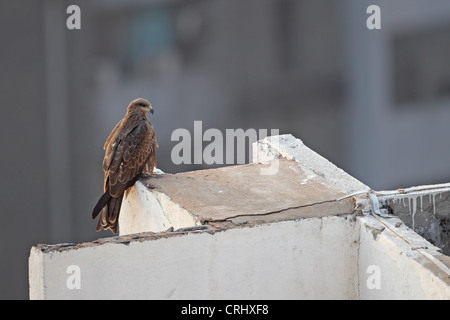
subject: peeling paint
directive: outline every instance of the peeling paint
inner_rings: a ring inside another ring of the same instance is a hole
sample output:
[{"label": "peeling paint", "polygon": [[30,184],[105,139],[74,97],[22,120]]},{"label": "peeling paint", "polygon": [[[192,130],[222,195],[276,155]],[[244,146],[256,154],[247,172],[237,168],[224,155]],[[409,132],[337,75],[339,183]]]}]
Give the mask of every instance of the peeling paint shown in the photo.
[{"label": "peeling paint", "polygon": [[385,229],[385,227],[378,226],[374,226],[367,224],[366,223],[365,227],[370,233],[375,241],[378,237]]}]

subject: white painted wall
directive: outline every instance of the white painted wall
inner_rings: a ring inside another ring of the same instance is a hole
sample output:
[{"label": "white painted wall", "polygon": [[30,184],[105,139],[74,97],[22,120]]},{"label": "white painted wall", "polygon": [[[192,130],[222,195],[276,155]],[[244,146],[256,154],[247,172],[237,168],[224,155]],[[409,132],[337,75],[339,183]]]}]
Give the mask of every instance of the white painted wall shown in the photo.
[{"label": "white painted wall", "polygon": [[[411,244],[438,261],[443,258],[431,244],[403,225],[395,230],[396,234],[387,229],[372,217],[356,218],[352,215],[347,215],[279,222],[252,227],[230,229],[212,234],[204,232],[168,236],[143,234],[131,240],[126,237],[113,238],[109,241],[78,246],[45,249],[33,247],[29,258],[30,274],[30,299],[37,299],[446,299],[450,299],[450,280],[445,272],[445,264],[439,265],[426,258],[417,250],[412,249]],[[80,289],[69,289],[66,283],[72,275],[65,272],[71,264],[80,267]],[[366,284],[375,275],[370,266],[378,267],[379,277],[379,286],[374,288]]]},{"label": "white painted wall", "polygon": [[[358,229],[354,220],[343,217],[325,217],[275,223],[248,228],[231,229],[213,234],[199,233],[130,242],[129,244],[109,243],[44,253],[34,248],[30,256],[30,299],[242,299],[312,299],[316,298],[335,299],[357,299],[357,281]],[[71,275],[65,272],[70,265],[80,266],[81,289],[68,290],[66,282]]]},{"label": "white painted wall", "polygon": [[[360,219],[361,223],[359,242],[359,294],[359,299],[442,299],[446,300],[450,299],[450,271],[447,257],[439,253],[438,249],[403,224],[398,227],[394,226],[401,220],[395,219],[384,220],[388,228],[372,217],[365,217]],[[379,271],[379,287],[374,286],[374,278],[376,271],[369,266],[375,266]],[[441,263],[443,259],[447,260],[447,265]],[[367,281],[371,282],[368,286]]]},{"label": "white painted wall", "polygon": [[123,201],[119,218],[119,234],[123,235],[144,232],[162,232],[172,227],[176,229],[201,225],[197,218],[179,205],[175,203],[165,194],[154,190],[151,191],[138,180],[133,188],[130,188]]}]

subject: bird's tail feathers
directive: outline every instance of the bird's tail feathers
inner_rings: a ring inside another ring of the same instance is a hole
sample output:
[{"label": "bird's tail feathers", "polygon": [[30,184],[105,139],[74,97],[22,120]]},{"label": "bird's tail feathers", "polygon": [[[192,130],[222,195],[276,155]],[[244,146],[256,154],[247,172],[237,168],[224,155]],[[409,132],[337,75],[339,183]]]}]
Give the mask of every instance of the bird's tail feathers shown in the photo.
[{"label": "bird's tail feathers", "polygon": [[111,194],[110,196],[109,192],[105,192],[102,196],[98,201],[96,205],[93,210],[92,215],[92,219],[95,219],[100,212],[108,203],[111,198]]},{"label": "bird's tail feathers", "polygon": [[117,233],[119,215],[123,198],[123,192],[119,197],[115,198],[111,197],[107,191],[100,199],[93,211],[92,216],[93,220],[101,211],[101,214],[98,220],[96,230],[98,231],[102,229],[111,229],[112,232]]}]

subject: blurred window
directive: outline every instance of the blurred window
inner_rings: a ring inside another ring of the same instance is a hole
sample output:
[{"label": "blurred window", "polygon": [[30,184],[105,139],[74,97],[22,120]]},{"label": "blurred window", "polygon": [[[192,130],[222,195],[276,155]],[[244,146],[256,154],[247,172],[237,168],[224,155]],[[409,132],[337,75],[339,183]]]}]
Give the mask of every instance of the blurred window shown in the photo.
[{"label": "blurred window", "polygon": [[450,25],[441,27],[428,29],[406,34],[399,34],[395,36],[393,40],[394,84],[394,94],[395,104],[399,107],[420,103],[432,103],[441,100],[450,98]]}]

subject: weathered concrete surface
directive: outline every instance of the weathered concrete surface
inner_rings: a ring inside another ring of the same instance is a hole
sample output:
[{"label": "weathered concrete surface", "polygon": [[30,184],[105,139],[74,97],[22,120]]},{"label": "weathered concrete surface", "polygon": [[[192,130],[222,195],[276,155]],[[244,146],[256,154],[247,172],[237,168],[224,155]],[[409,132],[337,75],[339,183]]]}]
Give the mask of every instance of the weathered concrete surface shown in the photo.
[{"label": "weathered concrete surface", "polygon": [[[256,163],[183,173],[158,175],[139,181],[125,198],[122,207],[119,223],[119,231],[121,235],[150,231],[159,232],[172,228],[176,229],[214,223],[251,224],[294,219],[351,213],[353,209],[352,199],[348,198],[338,202],[335,200],[346,194],[368,188],[327,160],[308,148],[299,140],[290,135],[283,135],[264,139],[253,145]],[[154,189],[148,189],[144,185],[152,185]]]},{"label": "weathered concrete surface", "polygon": [[303,171],[313,175],[319,176],[325,179],[329,185],[333,185],[337,188],[349,194],[369,189],[369,187],[344,171],[305,145],[300,139],[296,138],[289,133],[284,135],[267,137],[254,143],[253,146],[253,161],[263,163],[276,160],[279,158],[283,158],[296,161],[301,167]]},{"label": "weathered concrete surface", "polygon": [[[326,217],[277,222],[249,227],[242,227],[204,232],[191,232],[151,234],[145,233],[136,235],[116,237],[78,245],[34,246],[30,254],[30,299],[253,299],[358,299],[358,266],[356,262],[358,254],[358,225],[352,216]],[[71,264],[79,268],[79,288],[72,288],[67,285],[73,275],[66,271]]]},{"label": "weathered concrete surface", "polygon": [[[330,184],[323,177],[305,173],[297,162],[280,158],[276,175],[259,175],[260,169],[270,165],[252,164],[174,174],[159,175],[140,181],[125,199],[119,224],[120,235],[150,231],[157,232],[164,231],[171,227],[175,229],[201,225],[208,223],[230,222],[236,224],[251,224],[294,219],[332,215],[349,214],[354,208],[350,198],[337,202],[335,200],[347,193]],[[151,184],[155,189],[146,189],[145,184]]]},{"label": "weathered concrete surface", "polygon": [[450,185],[446,184],[441,185],[423,186],[409,188],[400,190],[395,194],[383,196],[380,197],[380,203],[394,215],[399,217],[407,226],[411,228],[420,235],[441,249],[444,254],[450,256]]},{"label": "weathered concrete surface", "polygon": [[[312,206],[325,203],[332,202],[333,206],[323,206],[323,212],[305,214],[305,218],[315,216],[330,215],[342,213],[335,210],[335,200],[346,193],[331,185],[324,179],[318,176],[308,176],[295,161],[280,159],[278,172],[274,175],[259,175],[260,168],[267,165],[257,164],[252,164],[189,172],[171,175],[161,175],[141,182],[152,184],[157,192],[163,193],[176,203],[191,213],[201,222],[226,220],[233,217],[262,215]],[[344,213],[351,213],[350,204]]]},{"label": "weathered concrete surface", "polygon": [[358,261],[359,269],[359,299],[435,299],[450,300],[450,257],[443,255],[438,248],[434,246],[405,225],[397,218],[378,219],[371,216],[358,218],[360,222],[359,253]]}]

